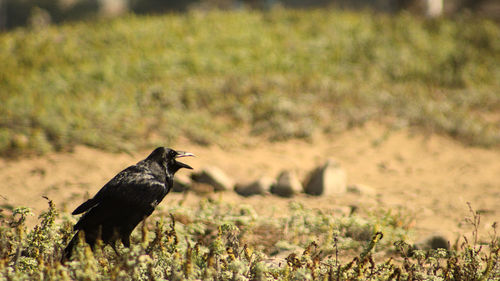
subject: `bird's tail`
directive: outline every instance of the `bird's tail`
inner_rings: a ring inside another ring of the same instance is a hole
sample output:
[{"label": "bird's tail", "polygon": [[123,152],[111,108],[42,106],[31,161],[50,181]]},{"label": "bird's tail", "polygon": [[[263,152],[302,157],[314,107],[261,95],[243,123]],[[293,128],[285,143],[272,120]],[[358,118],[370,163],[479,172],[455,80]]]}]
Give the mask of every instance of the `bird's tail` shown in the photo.
[{"label": "bird's tail", "polygon": [[79,240],[80,231],[78,231],[73,237],[68,244],[64,250],[61,259],[61,263],[64,263],[70,259],[72,255],[74,247],[78,244]]}]

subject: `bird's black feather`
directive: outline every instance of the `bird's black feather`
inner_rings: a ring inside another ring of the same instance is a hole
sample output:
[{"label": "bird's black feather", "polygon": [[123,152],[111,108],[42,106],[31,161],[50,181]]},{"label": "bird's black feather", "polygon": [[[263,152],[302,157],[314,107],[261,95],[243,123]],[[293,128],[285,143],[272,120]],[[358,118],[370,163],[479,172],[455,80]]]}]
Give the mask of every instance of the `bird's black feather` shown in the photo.
[{"label": "bird's black feather", "polygon": [[79,214],[84,213],[74,227],[77,232],[64,251],[63,260],[69,259],[78,237],[78,232],[83,231],[87,243],[93,248],[96,241],[100,238],[105,243],[113,245],[116,240],[120,240],[127,248],[130,244],[130,235],[134,228],[145,218],[149,216],[168,193],[172,187],[174,174],[181,168],[192,168],[186,164],[176,161],[177,157],[193,155],[188,153],[180,152],[167,148],[161,147],[156,149],[145,159],[119,173],[101,188],[94,197],[86,201],[74,210],[72,214]]},{"label": "bird's black feather", "polygon": [[93,198],[88,200],[83,203],[72,212],[72,215],[76,215],[85,212],[91,208],[96,205],[96,201]]}]

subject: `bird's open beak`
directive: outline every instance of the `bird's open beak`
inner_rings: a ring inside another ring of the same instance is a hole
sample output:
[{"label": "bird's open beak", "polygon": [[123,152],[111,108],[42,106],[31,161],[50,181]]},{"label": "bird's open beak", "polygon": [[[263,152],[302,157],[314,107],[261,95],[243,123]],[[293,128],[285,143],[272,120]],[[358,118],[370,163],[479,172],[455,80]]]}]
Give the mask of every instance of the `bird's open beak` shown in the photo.
[{"label": "bird's open beak", "polygon": [[[176,159],[177,158],[192,156],[194,157],[195,155],[191,153],[182,151],[177,151]],[[177,161],[178,165],[182,167],[182,168],[193,169],[192,167],[184,163],[180,162]]]},{"label": "bird's open beak", "polygon": [[178,155],[177,153],[176,158],[186,157],[188,156],[192,156],[194,157],[195,155],[191,153],[182,151],[177,151]]}]

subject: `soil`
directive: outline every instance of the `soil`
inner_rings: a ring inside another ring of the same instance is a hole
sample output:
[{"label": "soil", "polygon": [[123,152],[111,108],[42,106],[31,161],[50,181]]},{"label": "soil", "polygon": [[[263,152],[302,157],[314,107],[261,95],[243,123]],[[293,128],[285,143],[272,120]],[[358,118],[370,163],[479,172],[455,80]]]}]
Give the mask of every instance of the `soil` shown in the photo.
[{"label": "soil", "polygon": [[[375,210],[388,210],[399,212],[413,232],[416,241],[433,234],[440,233],[452,241],[471,230],[470,225],[464,223],[464,219],[471,216],[467,202],[481,214],[480,236],[486,239],[492,234],[491,225],[500,217],[500,149],[488,149],[467,146],[449,138],[437,135],[427,135],[408,129],[394,130],[375,124],[368,124],[361,128],[353,129],[337,135],[321,134],[308,141],[294,140],[283,142],[269,142],[259,138],[242,137],[234,139],[234,144],[223,147],[215,146],[201,146],[180,139],[173,148],[194,153],[198,157],[182,160],[197,169],[211,165],[219,167],[238,182],[248,182],[263,176],[276,177],[282,169],[294,170],[303,180],[313,168],[331,158],[338,160],[347,173],[348,184],[365,184],[376,190],[376,195],[363,195],[349,193],[330,197],[317,197],[302,195],[291,198],[281,198],[271,195],[244,198],[231,191],[208,195],[184,194],[170,193],[160,205],[176,204],[185,199],[186,204],[197,205],[200,196],[211,196],[239,204],[250,204],[262,215],[280,215],[290,201],[302,202],[308,208],[330,209],[340,214],[351,206],[356,206],[357,212],[362,216]],[[0,159],[0,206],[28,206],[37,215],[48,206],[43,196],[49,197],[59,209],[70,212],[87,197],[93,195],[113,176],[121,170],[147,156],[150,151],[139,151],[131,154],[106,152],[79,145],[71,153],[54,153],[40,157],[14,160]],[[33,216],[28,223],[35,224],[37,216]],[[188,174],[186,170],[178,172]]]}]

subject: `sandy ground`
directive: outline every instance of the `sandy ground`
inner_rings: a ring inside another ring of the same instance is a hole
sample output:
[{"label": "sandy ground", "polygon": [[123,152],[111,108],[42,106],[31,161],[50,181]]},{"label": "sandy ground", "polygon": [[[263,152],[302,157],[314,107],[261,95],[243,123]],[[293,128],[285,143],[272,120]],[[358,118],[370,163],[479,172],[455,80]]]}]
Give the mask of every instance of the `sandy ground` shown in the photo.
[{"label": "sandy ground", "polygon": [[[308,142],[299,140],[277,143],[270,143],[256,138],[236,140],[240,144],[222,148],[215,146],[198,146],[185,141],[179,141],[174,148],[194,152],[198,156],[184,161],[197,169],[210,165],[218,166],[239,182],[247,182],[262,176],[276,177],[282,169],[293,169],[302,180],[311,169],[330,158],[337,159],[346,171],[349,184],[364,184],[372,187],[378,192],[376,196],[349,194],[332,197],[314,197],[303,195],[290,199],[279,198],[271,195],[243,198],[230,191],[214,195],[228,201],[253,205],[258,212],[265,215],[281,210],[292,200],[301,202],[310,208],[341,209],[354,204],[362,215],[374,210],[391,210],[402,213],[414,231],[416,240],[435,233],[440,233],[452,240],[464,233],[470,232],[470,228],[463,224],[464,219],[470,215],[467,205],[469,201],[473,208],[481,213],[481,235],[488,238],[493,221],[500,221],[500,150],[468,147],[446,137],[422,134],[408,130],[391,131],[384,127],[372,124],[364,127],[348,131],[340,135],[318,135]],[[81,202],[87,193],[92,195],[115,174],[126,167],[146,157],[150,151],[142,151],[132,154],[113,154],[86,147],[78,147],[71,153],[58,153],[35,158],[12,160],[0,159],[0,205],[23,206],[31,207],[36,215],[47,206],[44,195],[52,199],[58,208],[70,212]],[[169,194],[161,204],[176,204],[182,199],[182,194]],[[187,200],[193,204],[197,204],[198,196],[190,193]],[[35,216],[29,223],[36,223]]]}]

